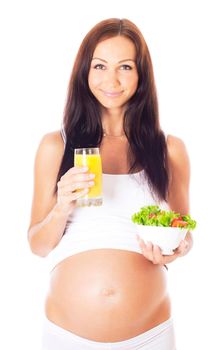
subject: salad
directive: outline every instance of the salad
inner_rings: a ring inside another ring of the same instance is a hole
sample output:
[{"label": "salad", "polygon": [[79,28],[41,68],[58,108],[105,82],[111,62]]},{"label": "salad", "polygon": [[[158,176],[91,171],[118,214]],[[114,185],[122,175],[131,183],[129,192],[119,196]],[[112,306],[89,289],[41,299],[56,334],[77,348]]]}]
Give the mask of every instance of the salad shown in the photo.
[{"label": "salad", "polygon": [[141,208],[139,212],[133,214],[132,217],[132,221],[136,224],[148,226],[176,227],[192,230],[195,229],[196,225],[196,221],[192,219],[190,215],[180,215],[180,214],[173,211],[166,211],[162,209],[158,206],[154,205],[155,206],[146,206]]}]

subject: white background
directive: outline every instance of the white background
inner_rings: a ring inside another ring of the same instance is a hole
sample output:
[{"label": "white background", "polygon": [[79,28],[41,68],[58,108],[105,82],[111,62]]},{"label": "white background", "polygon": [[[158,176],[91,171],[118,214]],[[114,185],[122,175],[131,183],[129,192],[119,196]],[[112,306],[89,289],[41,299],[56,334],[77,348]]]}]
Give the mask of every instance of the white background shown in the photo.
[{"label": "white background", "polygon": [[109,17],[125,17],[135,22],[142,32],[148,44],[153,60],[158,92],[162,127],[166,133],[177,135],[185,141],[191,161],[192,174],[191,183],[191,214],[198,222],[198,227],[194,234],[194,248],[188,256],[178,260],[169,266],[168,278],[176,331],[178,350],[201,349],[224,349],[223,328],[218,317],[223,317],[223,288],[220,284],[223,274],[223,218],[222,214],[223,196],[223,132],[221,122],[224,114],[223,99],[224,63],[223,36],[224,28],[221,1],[170,1],[166,0],[144,1],[65,1],[13,1],[0,1],[0,42],[1,48],[0,63],[1,169],[1,229],[0,280],[1,284],[0,313],[1,349],[40,349],[41,326],[48,275],[44,261],[30,253],[26,239],[32,195],[33,163],[36,150],[42,136],[46,133],[60,128],[68,81],[76,52],[84,36],[96,22]]}]

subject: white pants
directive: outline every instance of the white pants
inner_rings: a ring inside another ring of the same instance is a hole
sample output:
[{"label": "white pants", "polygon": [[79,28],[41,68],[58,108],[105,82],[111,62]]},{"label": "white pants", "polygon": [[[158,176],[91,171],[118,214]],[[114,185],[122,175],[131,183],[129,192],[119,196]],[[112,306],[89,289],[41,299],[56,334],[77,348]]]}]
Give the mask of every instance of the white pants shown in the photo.
[{"label": "white pants", "polygon": [[139,349],[144,350],[175,350],[175,344],[173,324],[172,320],[170,319],[151,329],[137,336],[124,341],[108,343],[104,342],[98,342],[86,339],[76,335],[56,325],[47,319],[45,319],[44,324],[42,346],[42,350],[107,350],[111,349],[124,350],[135,350]]}]

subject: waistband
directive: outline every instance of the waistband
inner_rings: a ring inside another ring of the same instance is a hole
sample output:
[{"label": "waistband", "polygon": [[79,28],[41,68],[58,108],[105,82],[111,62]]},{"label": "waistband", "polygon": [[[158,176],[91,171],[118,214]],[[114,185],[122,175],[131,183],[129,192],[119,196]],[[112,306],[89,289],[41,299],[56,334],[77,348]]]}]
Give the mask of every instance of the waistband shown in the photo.
[{"label": "waistband", "polygon": [[[120,349],[124,350],[139,349],[146,349],[144,346],[152,344],[152,346],[163,343],[167,343],[167,347],[158,347],[158,349],[175,349],[174,340],[173,322],[172,318],[169,319],[155,327],[141,334],[127,340],[116,342],[98,342],[81,337],[77,335],[58,326],[46,318],[45,317],[44,324],[44,333],[48,333],[53,334],[57,337],[58,336],[65,339],[65,342],[69,341],[71,344],[74,343],[74,345],[78,343],[81,349],[83,344],[83,347],[89,346],[89,349],[99,349],[103,350],[110,349]],[[162,342],[160,337],[167,337],[167,342],[164,338]],[[147,347],[148,350],[152,347]]]}]

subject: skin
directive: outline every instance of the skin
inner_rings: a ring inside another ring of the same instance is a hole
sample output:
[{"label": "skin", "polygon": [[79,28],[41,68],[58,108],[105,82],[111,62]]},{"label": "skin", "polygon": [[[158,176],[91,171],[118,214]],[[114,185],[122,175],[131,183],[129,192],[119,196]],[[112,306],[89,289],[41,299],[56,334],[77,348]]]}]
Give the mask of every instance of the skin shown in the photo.
[{"label": "skin", "polygon": [[[90,90],[101,104],[103,117],[105,119],[109,112],[115,114],[121,123],[128,100],[133,96],[137,88],[138,82],[138,75],[135,60],[136,56],[134,44],[130,40],[120,36],[118,36],[104,41],[98,44],[94,52],[89,73],[88,81]],[[113,122],[104,120],[103,124],[109,128],[114,132],[114,125],[105,125]],[[121,125],[120,126],[120,130],[122,130]]]},{"label": "skin", "polygon": [[[56,266],[52,272],[49,291],[46,300],[46,314],[49,319],[61,327],[83,337],[97,341],[121,341],[137,335],[157,325],[170,317],[170,303],[166,288],[166,279],[164,265],[188,253],[192,245],[191,233],[188,233],[185,239],[176,250],[173,256],[162,256],[160,248],[151,244],[146,245],[139,238],[139,244],[142,250],[142,254],[127,251],[111,250],[104,249],[79,253],[65,259]],[[107,134],[116,136],[104,137],[100,149],[102,159],[103,173],[112,174],[126,174],[128,170],[127,148],[128,143],[123,130],[123,118],[127,102],[135,92],[138,84],[138,76],[135,61],[135,48],[132,42],[123,37],[115,37],[104,41],[98,44],[94,52],[88,78],[89,88],[101,104],[102,121],[103,127]],[[36,255],[47,256],[52,249],[57,246],[61,239],[70,213],[76,208],[76,200],[89,190],[94,184],[94,174],[89,174],[87,169],[72,167],[61,178],[57,185],[58,191],[54,192],[55,182],[64,150],[64,145],[59,131],[44,136],[37,151],[35,162],[35,169],[34,191],[30,226],[28,232],[28,237],[31,249]],[[188,156],[184,143],[178,138],[170,135],[167,139],[168,153],[168,159],[171,177],[168,202],[171,209],[186,215],[189,211],[189,187],[190,169]],[[74,192],[77,188],[82,192]]]}]

